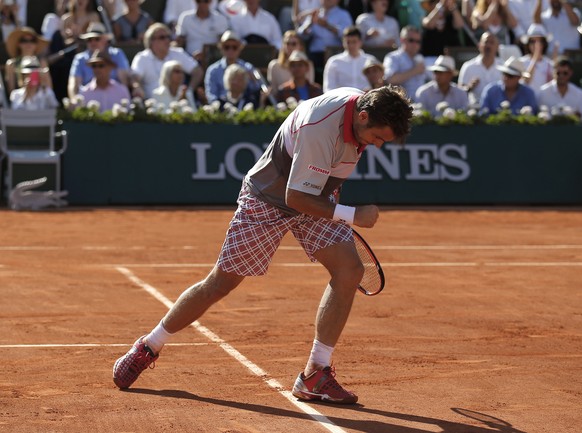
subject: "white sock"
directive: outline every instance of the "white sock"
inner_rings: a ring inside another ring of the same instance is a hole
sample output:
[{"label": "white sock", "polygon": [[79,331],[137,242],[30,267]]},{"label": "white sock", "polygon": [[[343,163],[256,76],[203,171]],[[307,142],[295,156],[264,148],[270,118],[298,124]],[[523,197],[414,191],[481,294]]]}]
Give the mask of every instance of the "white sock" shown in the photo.
[{"label": "white sock", "polygon": [[331,365],[331,359],[334,348],[326,345],[322,343],[315,339],[313,345],[308,363],[308,365],[314,365],[324,367]]},{"label": "white sock", "polygon": [[164,345],[169,341],[173,334],[168,333],[163,326],[162,321],[145,337],[148,347],[150,347],[156,354],[160,352]]}]

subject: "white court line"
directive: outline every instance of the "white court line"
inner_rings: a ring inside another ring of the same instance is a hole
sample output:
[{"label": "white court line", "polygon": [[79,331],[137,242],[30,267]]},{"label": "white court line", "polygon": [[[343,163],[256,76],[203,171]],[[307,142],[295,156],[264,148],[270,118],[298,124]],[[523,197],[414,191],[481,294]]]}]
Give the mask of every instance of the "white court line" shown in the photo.
[{"label": "white court line", "polygon": [[[322,426],[333,433],[346,433],[345,430],[334,424],[326,417],[309,405],[295,399],[291,392],[284,389],[282,385],[275,379],[271,378],[268,373],[248,359],[232,346],[208,328],[195,321],[191,325],[199,332],[213,342],[217,344],[228,354],[237,360],[251,372],[262,379],[271,388],[277,391],[289,401],[310,416]],[[154,287],[146,283],[137,277],[128,269],[120,265],[115,268],[132,282],[143,289],[163,304],[169,309],[173,306],[172,302]]]},{"label": "white court line", "polygon": [[[71,344],[0,344],[0,349],[9,348],[67,348],[71,347],[75,348],[92,347],[126,347],[131,346],[131,344],[113,343],[75,343]],[[166,346],[199,346],[208,345],[208,343],[170,343]]]}]

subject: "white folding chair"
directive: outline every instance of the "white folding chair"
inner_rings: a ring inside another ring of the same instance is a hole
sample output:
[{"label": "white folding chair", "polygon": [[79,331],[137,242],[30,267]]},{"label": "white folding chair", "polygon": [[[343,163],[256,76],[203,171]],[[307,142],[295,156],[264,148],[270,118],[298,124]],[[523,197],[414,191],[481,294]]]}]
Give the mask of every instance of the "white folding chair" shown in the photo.
[{"label": "white folding chair", "polygon": [[[24,110],[15,110],[3,109],[0,113],[0,147],[7,160],[6,165],[5,184],[7,197],[17,183],[46,176],[48,180],[44,186],[38,189],[61,191],[61,174],[60,159],[67,146],[67,138],[66,131],[56,131],[57,115],[55,109],[30,111]],[[58,138],[61,143],[60,147],[55,146]]]}]

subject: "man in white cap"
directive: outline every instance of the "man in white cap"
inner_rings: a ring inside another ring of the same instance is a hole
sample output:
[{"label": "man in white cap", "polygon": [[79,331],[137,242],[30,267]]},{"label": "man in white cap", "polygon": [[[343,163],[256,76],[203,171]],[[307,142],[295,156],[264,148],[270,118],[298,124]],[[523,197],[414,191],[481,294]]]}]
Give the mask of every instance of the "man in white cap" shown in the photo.
[{"label": "man in white cap", "polygon": [[454,76],[456,76],[458,72],[455,67],[455,63],[453,57],[440,55],[436,60],[435,64],[429,67],[429,70],[434,72],[435,78],[422,86],[417,90],[415,100],[423,105],[423,108],[430,112],[434,116],[440,115],[436,106],[445,101],[449,107],[456,110],[466,109],[469,103],[467,92],[459,87],[452,81]]},{"label": "man in white cap", "polygon": [[112,73],[111,78],[126,86],[129,84],[130,68],[128,59],[123,51],[115,47],[110,46],[109,41],[113,35],[107,33],[105,26],[101,23],[97,22],[93,22],[87,27],[87,32],[79,37],[87,43],[87,49],[80,53],[76,54],[72,63],[69,74],[68,89],[68,97],[72,99],[78,94],[79,86],[88,84],[94,77],[93,70],[87,63],[94,51],[98,50],[102,52],[106,51],[117,67]]},{"label": "man in white cap", "polygon": [[553,45],[557,48],[557,52],[561,54],[567,49],[580,49],[580,37],[577,28],[581,23],[580,12],[573,6],[572,2],[565,0],[550,0],[550,6],[542,11],[542,0],[537,0],[534,12],[534,23],[543,24],[548,33],[553,36]]},{"label": "man in white cap", "polygon": [[499,111],[504,101],[509,102],[509,107],[513,114],[518,114],[522,108],[529,106],[534,114],[538,112],[538,106],[534,91],[527,85],[520,83],[520,79],[528,75],[522,62],[517,58],[512,56],[502,65],[497,67],[502,73],[502,80],[497,82],[492,83],[484,88],[481,98],[481,111],[493,114]]},{"label": "man in white cap", "polygon": [[222,58],[209,66],[206,71],[204,80],[206,99],[210,103],[224,96],[226,91],[224,87],[223,77],[225,69],[231,64],[236,63],[240,65],[248,71],[250,79],[247,88],[249,92],[260,92],[260,84],[254,77],[253,72],[255,68],[252,64],[239,58],[241,52],[244,47],[243,43],[237,34],[228,29],[221,37],[219,45],[222,54]]}]

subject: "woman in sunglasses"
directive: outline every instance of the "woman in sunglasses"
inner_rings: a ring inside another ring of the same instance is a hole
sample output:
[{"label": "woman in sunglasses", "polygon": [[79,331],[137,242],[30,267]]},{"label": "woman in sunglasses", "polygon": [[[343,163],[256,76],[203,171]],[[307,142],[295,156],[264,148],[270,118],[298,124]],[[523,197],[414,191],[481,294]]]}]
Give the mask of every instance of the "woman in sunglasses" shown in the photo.
[{"label": "woman in sunglasses", "polygon": [[42,73],[47,75],[46,79],[50,81],[50,74],[48,74],[48,65],[46,59],[42,57],[50,42],[38,35],[34,29],[29,27],[22,27],[13,31],[6,42],[6,49],[10,58],[7,61],[5,67],[5,77],[8,93],[15,89],[23,86],[24,84],[22,77],[22,67],[21,63],[23,58],[33,57],[37,59],[44,72]]}]

